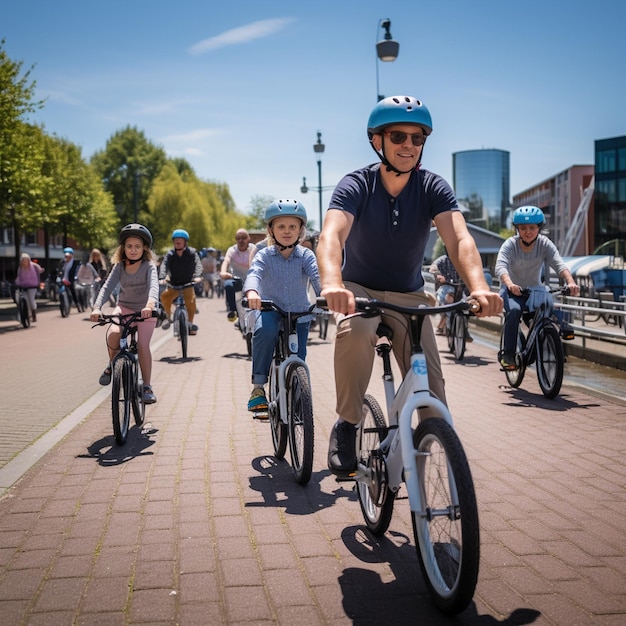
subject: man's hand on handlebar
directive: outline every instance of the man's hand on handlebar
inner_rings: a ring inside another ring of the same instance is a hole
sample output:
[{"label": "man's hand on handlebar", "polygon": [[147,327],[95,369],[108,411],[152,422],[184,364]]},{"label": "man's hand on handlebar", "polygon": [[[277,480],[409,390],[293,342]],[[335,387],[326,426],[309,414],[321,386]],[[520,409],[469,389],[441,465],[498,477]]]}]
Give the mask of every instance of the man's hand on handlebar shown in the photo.
[{"label": "man's hand on handlebar", "polygon": [[337,313],[348,314],[352,314],[356,311],[354,295],[351,291],[342,286],[336,286],[332,287],[327,287],[323,288],[320,295],[326,299],[327,305],[329,310]]},{"label": "man's hand on handlebar", "polygon": [[478,317],[487,317],[499,315],[502,311],[503,307],[503,301],[499,294],[491,291],[487,289],[488,290],[477,290],[469,294],[468,300],[474,300],[479,304],[479,309],[472,312]]}]

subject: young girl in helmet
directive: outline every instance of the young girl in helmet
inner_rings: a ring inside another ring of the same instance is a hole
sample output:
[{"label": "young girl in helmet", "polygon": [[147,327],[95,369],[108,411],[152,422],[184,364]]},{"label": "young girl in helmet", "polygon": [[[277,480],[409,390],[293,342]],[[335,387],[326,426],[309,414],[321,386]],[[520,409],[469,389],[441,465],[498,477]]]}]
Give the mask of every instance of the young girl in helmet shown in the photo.
[{"label": "young girl in helmet", "polygon": [[[321,289],[316,259],[313,251],[298,244],[306,235],[306,210],[300,202],[293,200],[279,200],[270,204],[266,210],[264,219],[268,234],[268,245],[257,252],[252,261],[243,289],[250,309],[259,310],[262,299],[271,300],[285,311],[305,311],[310,305],[308,294],[309,280],[317,296]],[[278,337],[280,316],[276,311],[263,311],[257,317],[254,330],[252,346],[252,379],[253,389],[248,404],[248,410],[254,412],[268,409],[264,386],[268,380],[274,348]],[[298,334],[298,356],[304,360],[306,356],[306,346],[311,316],[300,317],[297,324]]]},{"label": "young girl in helmet", "polygon": [[[154,254],[151,249],[153,240],[150,231],[142,224],[128,224],[119,232],[119,245],[111,259],[113,267],[106,281],[100,290],[90,317],[91,321],[95,322],[99,320],[103,303],[107,301],[116,286],[120,286],[118,303],[112,314],[127,314],[141,311],[142,322],[137,325],[138,356],[144,383],[144,402],[150,404],[157,401],[151,386],[151,376],[152,362],[150,342],[157,320],[151,316],[156,306],[159,296],[159,286]],[[121,331],[120,326],[112,325],[107,340],[109,363],[101,375],[99,381],[101,385],[108,385],[111,380],[111,362],[119,350],[119,342]]]},{"label": "young girl in helmet", "polygon": [[515,210],[513,216],[513,224],[517,232],[503,243],[498,254],[495,267],[495,272],[500,281],[500,294],[503,299],[505,314],[503,346],[503,353],[499,356],[501,366],[505,369],[515,369],[515,352],[518,328],[523,312],[528,310],[527,302],[528,296],[522,295],[522,290],[542,284],[542,272],[547,265],[553,268],[570,289],[570,294],[576,296],[579,292],[579,288],[553,242],[539,232],[545,223],[545,218],[542,210],[534,206],[523,206]]}]

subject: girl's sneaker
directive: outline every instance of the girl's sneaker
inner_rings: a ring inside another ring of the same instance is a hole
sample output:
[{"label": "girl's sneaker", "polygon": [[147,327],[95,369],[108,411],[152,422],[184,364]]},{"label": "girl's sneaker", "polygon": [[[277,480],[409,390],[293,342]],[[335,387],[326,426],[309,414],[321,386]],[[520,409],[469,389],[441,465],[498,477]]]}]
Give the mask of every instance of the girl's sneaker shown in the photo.
[{"label": "girl's sneaker", "polygon": [[264,390],[263,388],[255,388],[252,393],[248,402],[248,411],[255,412],[260,411],[267,410],[268,405]]}]

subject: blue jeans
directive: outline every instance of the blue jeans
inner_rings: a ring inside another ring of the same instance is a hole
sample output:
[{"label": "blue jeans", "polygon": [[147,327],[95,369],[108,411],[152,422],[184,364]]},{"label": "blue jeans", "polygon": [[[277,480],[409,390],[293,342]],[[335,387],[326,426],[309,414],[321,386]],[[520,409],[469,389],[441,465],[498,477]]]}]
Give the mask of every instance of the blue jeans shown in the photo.
[{"label": "blue jeans", "polygon": [[[281,315],[274,311],[263,311],[258,315],[255,325],[252,344],[252,384],[267,384],[275,346],[278,338],[281,319]],[[309,323],[297,323],[298,345],[298,357],[304,361],[306,357]]]},{"label": "blue jeans", "polygon": [[527,296],[516,296],[510,293],[505,286],[500,291],[500,295],[503,300],[505,315],[504,323],[503,350],[506,355],[510,357],[514,356],[516,352],[518,330],[524,309],[526,304]]},{"label": "blue jeans", "polygon": [[237,311],[235,295],[237,291],[238,292],[242,291],[243,285],[243,279],[236,277],[224,281],[225,296],[227,304],[227,308],[229,312],[235,312]]}]

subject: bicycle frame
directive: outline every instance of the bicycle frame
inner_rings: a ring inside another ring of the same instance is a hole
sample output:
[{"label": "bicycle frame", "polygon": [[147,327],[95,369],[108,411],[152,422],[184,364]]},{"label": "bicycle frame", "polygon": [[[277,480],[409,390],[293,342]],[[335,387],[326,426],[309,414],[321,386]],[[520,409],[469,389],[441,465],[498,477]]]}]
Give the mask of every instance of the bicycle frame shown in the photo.
[{"label": "bicycle frame", "polygon": [[[413,415],[417,412],[420,421],[429,417],[436,416],[443,419],[453,428],[453,419],[446,405],[430,393],[429,388],[426,358],[420,343],[413,346],[410,362],[410,367],[396,391],[395,384],[390,366],[390,346],[382,356],[385,366],[384,385],[389,432],[380,445],[387,467],[389,488],[394,492],[398,491],[402,482],[405,482],[411,510],[420,515],[425,515],[418,482],[417,460],[412,445],[403,446],[402,442],[411,442],[413,434]],[[420,337],[424,316],[411,316],[409,322],[412,326],[411,337]],[[368,482],[369,478],[365,471],[357,471],[356,481]],[[446,307],[450,310],[468,308],[467,303],[455,303]],[[441,308],[435,309],[441,313]]]}]

